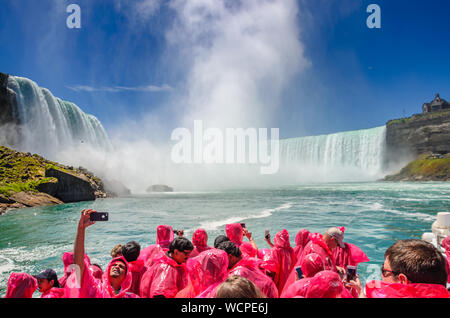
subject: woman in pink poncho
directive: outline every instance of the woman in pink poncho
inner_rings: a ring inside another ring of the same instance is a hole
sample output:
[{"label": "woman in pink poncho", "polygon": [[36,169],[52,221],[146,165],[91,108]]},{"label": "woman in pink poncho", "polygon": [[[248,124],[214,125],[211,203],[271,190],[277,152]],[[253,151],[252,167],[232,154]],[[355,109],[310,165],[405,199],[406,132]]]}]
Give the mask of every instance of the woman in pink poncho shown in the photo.
[{"label": "woman in pink poncho", "polygon": [[288,231],[284,229],[275,235],[274,242],[274,247],[272,248],[270,253],[266,256],[261,265],[261,267],[268,271],[272,273],[274,281],[277,287],[280,294],[297,260],[297,258],[290,244]]},{"label": "woman in pink poncho", "polygon": [[7,290],[5,298],[32,298],[33,294],[38,288],[36,279],[32,275],[25,273],[11,273],[7,283]]},{"label": "woman in pink poncho", "polygon": [[213,247],[211,247],[207,245],[208,237],[207,232],[203,229],[201,228],[196,230],[193,234],[192,238],[192,242],[194,246],[194,249],[191,254],[191,257],[195,257],[204,251],[211,249]]},{"label": "woman in pink poncho", "polygon": [[197,256],[193,258],[189,258],[186,264],[188,275],[188,285],[176,295],[176,298],[193,298],[197,297],[204,298],[214,298],[218,285],[225,281],[228,275],[228,256],[226,252],[218,249],[211,249],[201,253]]}]

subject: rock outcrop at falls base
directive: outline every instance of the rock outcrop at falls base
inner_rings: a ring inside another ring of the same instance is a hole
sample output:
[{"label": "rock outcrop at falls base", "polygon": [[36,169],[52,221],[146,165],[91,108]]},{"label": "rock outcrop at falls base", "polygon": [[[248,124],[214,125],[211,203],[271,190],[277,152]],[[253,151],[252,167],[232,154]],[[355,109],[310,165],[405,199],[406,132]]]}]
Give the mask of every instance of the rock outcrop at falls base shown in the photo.
[{"label": "rock outcrop at falls base", "polygon": [[387,165],[394,165],[399,162],[403,162],[407,161],[410,162],[397,173],[393,175],[388,176],[383,180],[390,181],[450,181],[450,111],[439,111],[437,112],[416,115],[406,118],[389,121],[386,126],[386,159]]},{"label": "rock outcrop at falls base", "polygon": [[0,146],[0,214],[4,212],[9,208],[18,208],[59,204],[72,202],[87,201],[108,197],[101,180],[83,168],[74,169],[45,159],[40,156],[27,153],[18,152],[6,147]]}]

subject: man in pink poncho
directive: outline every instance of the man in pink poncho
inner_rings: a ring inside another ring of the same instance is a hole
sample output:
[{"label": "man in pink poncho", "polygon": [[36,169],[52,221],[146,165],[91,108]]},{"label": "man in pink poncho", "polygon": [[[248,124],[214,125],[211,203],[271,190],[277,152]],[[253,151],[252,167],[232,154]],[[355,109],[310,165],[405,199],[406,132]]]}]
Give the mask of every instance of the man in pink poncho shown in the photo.
[{"label": "man in pink poncho", "polygon": [[178,292],[186,287],[187,283],[187,276],[185,264],[191,253],[194,247],[192,243],[187,239],[183,237],[178,237],[171,242],[168,251],[159,258],[154,260],[153,264],[145,273],[142,278],[140,286],[140,296],[144,298],[174,298]]},{"label": "man in pink poncho", "polygon": [[445,286],[447,281],[448,276],[445,257],[430,243],[420,240],[399,240],[386,250],[384,263],[382,266],[382,281],[371,281],[366,284],[366,296],[369,298],[449,298],[450,295]]},{"label": "man in pink poncho", "polygon": [[207,232],[203,229],[201,228],[196,230],[193,234],[192,238],[192,242],[194,246],[194,250],[192,252],[190,257],[195,257],[204,251],[213,248],[207,245],[208,237]]},{"label": "man in pink poncho", "polygon": [[218,249],[209,249],[199,254],[198,256],[189,258],[186,264],[189,279],[188,280],[188,285],[176,295],[176,298],[193,298],[197,297],[202,298],[214,298],[215,296],[217,287],[223,282],[224,282],[228,275],[228,256],[226,252]]},{"label": "man in pink poncho", "polygon": [[254,258],[243,257],[240,249],[231,241],[222,242],[217,248],[223,250],[228,254],[228,262],[229,276],[234,275],[241,276],[249,280],[257,286],[266,297],[271,298],[278,298],[279,294],[276,286],[272,279],[263,273],[259,268],[260,261]]},{"label": "man in pink poncho", "polygon": [[25,273],[11,273],[7,283],[7,290],[5,298],[32,298],[33,293],[35,292],[38,287],[37,281],[32,275]]},{"label": "man in pink poncho", "polygon": [[140,283],[143,276],[147,269],[143,260],[138,258],[140,254],[140,244],[134,241],[132,241],[127,243],[123,246],[121,251],[123,256],[129,264],[129,268],[132,275],[132,281],[130,291],[131,292],[137,295],[140,293]]},{"label": "man in pink poncho", "polygon": [[293,269],[297,259],[293,249],[290,245],[289,236],[288,231],[284,229],[275,235],[274,242],[274,246],[271,250],[269,254],[266,255],[261,265],[261,267],[265,269],[267,274],[272,277],[278,289],[279,294],[281,294],[285,284],[292,269]]},{"label": "man in pink poncho", "polygon": [[[111,260],[107,268],[103,274],[102,281],[94,278],[93,273],[88,269],[88,265],[85,260],[85,250],[84,246],[85,236],[85,231],[87,227],[92,225],[96,222],[90,221],[90,214],[97,211],[91,210],[82,210],[80,220],[78,226],[77,234],[74,247],[74,264],[78,266],[78,270],[75,270],[68,279],[66,286],[66,294],[72,295],[72,297],[89,298],[137,298],[138,296],[129,291],[132,281],[132,275],[127,261],[121,256]],[[76,294],[72,292],[71,288],[75,289],[74,284],[79,286]]]},{"label": "man in pink poncho", "polygon": [[[344,246],[343,248],[339,245],[333,250],[333,254],[335,261],[335,265],[346,269],[348,265],[356,266],[360,263],[367,262],[370,260],[365,253],[359,248],[355,245],[350,243],[344,242]],[[343,227],[338,228],[344,233],[346,228]]]},{"label": "man in pink poncho", "polygon": [[297,262],[301,263],[304,257],[309,254],[315,253],[321,256],[325,264],[325,269],[334,271],[339,272],[343,275],[345,274],[345,270],[341,268],[336,266],[335,259],[334,260],[333,250],[338,246],[345,248],[343,240],[343,233],[338,227],[333,227],[329,228],[323,236],[319,233],[310,234],[310,240],[307,244],[303,250],[302,255]]}]

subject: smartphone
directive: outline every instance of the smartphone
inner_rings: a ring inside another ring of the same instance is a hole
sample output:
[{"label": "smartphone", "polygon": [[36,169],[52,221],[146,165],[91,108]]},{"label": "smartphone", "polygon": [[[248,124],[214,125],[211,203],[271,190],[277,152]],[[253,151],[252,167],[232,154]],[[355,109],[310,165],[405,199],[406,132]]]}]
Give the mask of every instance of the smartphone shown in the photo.
[{"label": "smartphone", "polygon": [[347,281],[350,281],[355,279],[356,277],[357,267],[355,266],[348,265],[347,268]]},{"label": "smartphone", "polygon": [[244,223],[240,223],[240,224],[242,228],[246,228],[246,224]]},{"label": "smartphone", "polygon": [[94,212],[90,214],[90,221],[108,221],[109,217],[109,213],[107,212]]},{"label": "smartphone", "polygon": [[300,266],[298,267],[295,268],[295,269],[297,273],[298,279],[302,279],[303,278],[303,274]]},{"label": "smartphone", "polygon": [[265,231],[265,238],[268,239],[269,239],[270,235],[270,232],[267,228]]}]

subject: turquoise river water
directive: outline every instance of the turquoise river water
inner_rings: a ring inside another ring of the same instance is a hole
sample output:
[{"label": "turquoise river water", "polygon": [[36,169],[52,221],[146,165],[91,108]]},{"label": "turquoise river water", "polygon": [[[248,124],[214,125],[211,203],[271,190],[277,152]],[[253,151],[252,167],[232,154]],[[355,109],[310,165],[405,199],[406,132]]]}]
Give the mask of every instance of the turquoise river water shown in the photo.
[{"label": "turquoise river water", "polygon": [[11,272],[25,272],[36,274],[46,268],[56,269],[59,278],[63,273],[62,254],[67,251],[72,251],[80,210],[90,208],[110,213],[110,222],[99,222],[88,228],[86,238],[86,250],[92,261],[105,268],[110,258],[110,250],[117,244],[135,240],[144,247],[155,243],[157,225],[169,224],[175,229],[184,229],[186,237],[191,238],[195,228],[204,227],[209,235],[208,243],[212,246],[215,236],[224,234],[225,224],[244,221],[252,233],[259,248],[268,248],[263,238],[265,229],[270,229],[272,236],[284,228],[289,231],[292,247],[298,230],[306,228],[313,232],[323,233],[329,226],[346,226],[345,241],[358,245],[370,257],[370,262],[359,265],[358,270],[363,282],[380,277],[380,268],[385,250],[398,239],[421,238],[422,232],[429,232],[438,212],[450,211],[450,183],[431,182],[423,183],[393,183],[371,182],[367,183],[339,183],[313,184],[261,189],[241,189],[200,192],[184,192],[122,197],[48,207],[33,208],[11,211],[0,217],[0,297],[5,296],[7,280]]}]

